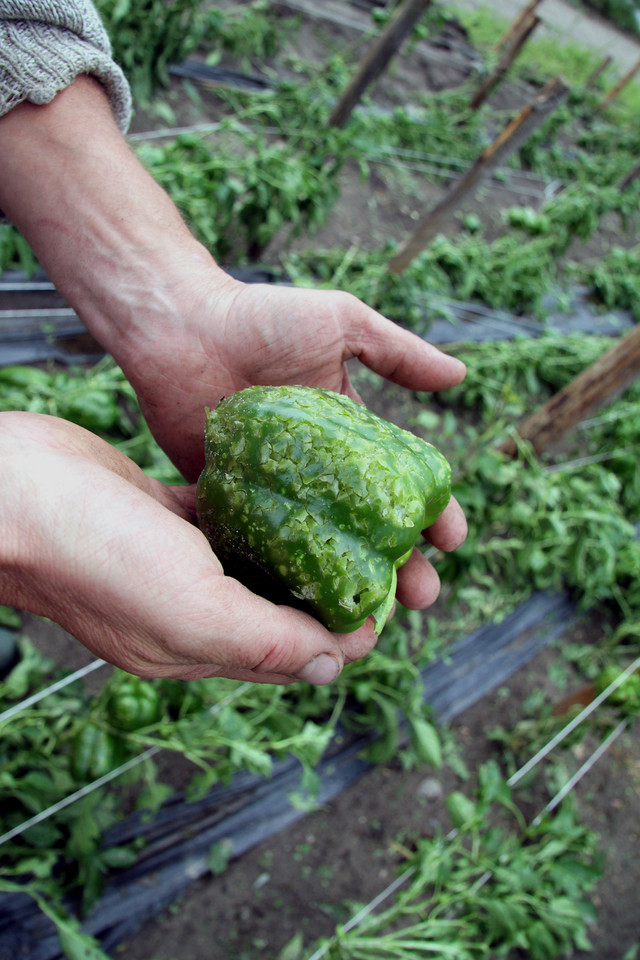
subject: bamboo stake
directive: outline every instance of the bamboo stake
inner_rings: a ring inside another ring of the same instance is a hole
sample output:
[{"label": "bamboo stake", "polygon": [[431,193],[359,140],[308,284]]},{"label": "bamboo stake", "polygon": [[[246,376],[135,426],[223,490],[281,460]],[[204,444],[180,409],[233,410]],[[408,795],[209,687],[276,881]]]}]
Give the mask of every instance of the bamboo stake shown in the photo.
[{"label": "bamboo stake", "polygon": [[528,19],[524,22],[520,31],[499,61],[472,98],[469,105],[471,109],[475,110],[484,102],[506,74],[525,44],[541,21],[539,17],[531,14]]},{"label": "bamboo stake", "polygon": [[475,162],[437,205],[421,221],[414,232],[404,243],[389,263],[389,268],[396,273],[401,273],[418,254],[425,248],[464,199],[476,190],[482,181],[509,155],[514,152],[567,96],[569,89],[561,79],[556,77],[510,122],[501,134],[483,151]]},{"label": "bamboo stake", "polygon": [[519,32],[525,22],[536,9],[542,0],[531,0],[521,11],[507,30],[497,42],[493,49],[493,53],[497,53],[503,49]]},{"label": "bamboo stake", "polygon": [[[529,442],[538,454],[559,440],[589,413],[615,397],[640,374],[640,325],[620,340],[602,356],[520,425],[517,432],[522,439]],[[498,447],[504,453],[514,456],[518,448],[514,438],[509,438]]]},{"label": "bamboo stake", "polygon": [[640,58],[618,82],[606,96],[602,99],[598,105],[598,109],[602,109],[609,105],[612,101],[633,78],[640,70]]},{"label": "bamboo stake", "polygon": [[343,127],[368,86],[380,76],[431,2],[431,0],[405,0],[361,61],[356,72],[334,108],[329,121],[330,126]]}]

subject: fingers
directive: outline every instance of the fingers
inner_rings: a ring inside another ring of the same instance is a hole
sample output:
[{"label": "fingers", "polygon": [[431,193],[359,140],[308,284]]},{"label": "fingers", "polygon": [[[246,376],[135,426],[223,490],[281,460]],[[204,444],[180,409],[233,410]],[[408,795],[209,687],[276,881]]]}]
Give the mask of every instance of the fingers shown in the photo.
[{"label": "fingers", "polygon": [[435,547],[446,552],[453,551],[463,543],[467,536],[468,528],[466,519],[463,510],[455,498],[451,498],[447,506],[439,518],[424,533],[427,540]]},{"label": "fingers", "polygon": [[[269,683],[289,683],[297,679],[320,686],[334,681],[346,663],[366,655],[373,647],[377,639],[371,621],[349,635],[332,634],[310,615],[286,606],[277,606],[253,594],[237,581],[223,576],[215,585],[216,597],[211,601],[215,611],[218,662],[225,662],[224,676]],[[205,661],[211,649],[211,634],[199,647],[199,654]],[[190,656],[195,651],[191,645]]]},{"label": "fingers", "polygon": [[467,370],[461,360],[444,353],[418,336],[406,330],[355,300],[351,309],[351,322],[347,329],[346,339],[353,356],[359,358],[362,363],[382,376],[409,389],[425,391],[433,391],[449,389],[462,381]]},{"label": "fingers", "polygon": [[437,599],[440,589],[440,580],[435,569],[422,553],[416,548],[412,553],[409,559],[398,572],[398,584],[396,594],[398,600],[401,604],[409,609],[423,610],[432,605]]},{"label": "fingers", "polygon": [[[398,581],[397,598],[402,605],[410,609],[425,609],[434,603],[438,596],[440,588],[440,581],[436,570],[423,554],[415,548],[409,560],[398,572]],[[424,534],[427,540],[436,548],[448,552],[454,550],[461,545],[467,535],[467,522],[461,507],[453,497],[440,517]]]},{"label": "fingers", "polygon": [[195,485],[169,487],[146,475],[136,463],[112,445],[84,428],[58,417],[23,411],[17,411],[5,416],[5,430],[11,431],[20,443],[36,444],[41,452],[48,451],[94,463],[112,472],[145,493],[149,494],[177,515],[192,521],[195,517]]}]

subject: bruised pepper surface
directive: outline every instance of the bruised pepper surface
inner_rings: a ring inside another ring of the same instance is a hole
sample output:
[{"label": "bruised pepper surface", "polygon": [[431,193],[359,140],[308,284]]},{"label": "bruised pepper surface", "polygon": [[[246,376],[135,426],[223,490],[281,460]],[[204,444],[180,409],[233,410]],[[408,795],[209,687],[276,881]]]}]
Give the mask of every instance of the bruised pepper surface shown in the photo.
[{"label": "bruised pepper surface", "polygon": [[407,561],[423,530],[438,518],[450,499],[451,469],[439,450],[412,434],[384,420],[351,399],[324,389],[298,386],[252,386],[221,401],[215,411],[208,411],[205,435],[206,465],[197,484],[197,511],[200,526],[228,575],[238,578],[253,591],[277,603],[286,603],[307,609],[331,631],[345,633],[358,629],[371,614],[380,633],[394,604],[397,569]]}]

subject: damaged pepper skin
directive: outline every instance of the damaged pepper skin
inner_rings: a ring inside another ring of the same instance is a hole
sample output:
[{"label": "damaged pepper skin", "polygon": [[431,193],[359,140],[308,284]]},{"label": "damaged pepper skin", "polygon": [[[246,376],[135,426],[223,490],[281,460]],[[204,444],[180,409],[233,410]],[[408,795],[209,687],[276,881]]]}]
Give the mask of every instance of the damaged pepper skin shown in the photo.
[{"label": "damaged pepper skin", "polygon": [[237,578],[253,591],[277,603],[284,603],[308,610],[332,632],[347,633],[357,629],[372,615],[379,634],[394,604],[397,569],[407,561],[423,530],[440,516],[451,496],[451,468],[442,454],[429,443],[387,421],[343,395],[319,388],[296,386],[252,386],[222,400],[214,411],[208,411],[205,432],[205,467],[197,483],[197,522],[229,575]]}]

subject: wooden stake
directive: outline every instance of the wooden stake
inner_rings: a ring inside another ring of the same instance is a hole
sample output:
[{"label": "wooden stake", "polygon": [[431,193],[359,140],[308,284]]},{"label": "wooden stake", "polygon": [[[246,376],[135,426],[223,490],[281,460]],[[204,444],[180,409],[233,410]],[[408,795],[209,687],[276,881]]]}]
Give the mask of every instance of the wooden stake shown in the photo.
[{"label": "wooden stake", "polygon": [[556,77],[511,121],[505,129],[480,155],[472,166],[418,225],[415,231],[401,247],[389,263],[389,269],[400,274],[442,229],[444,224],[464,199],[477,189],[480,184],[505,158],[515,151],[568,95],[569,89],[561,79]]},{"label": "wooden stake", "polygon": [[542,0],[531,0],[522,10],[507,30],[494,46],[493,53],[497,53],[505,47],[519,32],[524,24],[536,9]]},{"label": "wooden stake", "polygon": [[355,74],[340,98],[331,115],[329,122],[331,126],[343,127],[368,86],[380,76],[431,2],[431,0],[405,0],[370,49],[362,59]]},{"label": "wooden stake", "polygon": [[598,105],[598,109],[602,109],[609,105],[612,101],[633,78],[640,70],[640,58],[635,65],[623,76],[607,95],[602,99]]},{"label": "wooden stake", "polygon": [[476,92],[470,102],[470,108],[475,110],[484,102],[507,73],[517,56],[540,22],[540,18],[534,15],[529,15],[513,42]]},{"label": "wooden stake", "polygon": [[[520,425],[517,432],[522,439],[529,442],[538,454],[560,439],[592,411],[613,399],[640,374],[640,326],[637,326],[569,384]],[[514,438],[510,438],[498,447],[503,452],[512,456],[516,454],[517,446]]]},{"label": "wooden stake", "polygon": [[612,57],[608,54],[589,76],[585,82],[585,89],[590,89],[595,83],[595,82],[604,72],[608,68],[612,62]]}]

